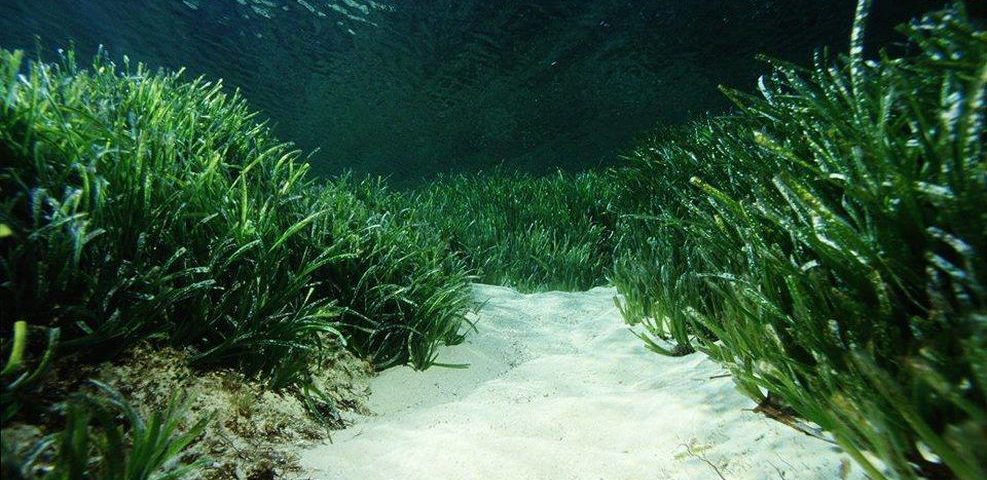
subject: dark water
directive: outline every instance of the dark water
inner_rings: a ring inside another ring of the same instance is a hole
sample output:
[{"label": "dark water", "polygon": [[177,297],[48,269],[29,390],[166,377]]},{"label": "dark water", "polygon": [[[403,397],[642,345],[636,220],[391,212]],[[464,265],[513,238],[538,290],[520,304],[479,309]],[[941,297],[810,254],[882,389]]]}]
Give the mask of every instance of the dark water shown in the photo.
[{"label": "dark water", "polygon": [[[855,2],[851,0],[543,0],[436,0],[432,1],[306,0],[0,0],[0,47],[33,49],[38,35],[45,53],[73,42],[81,56],[92,54],[102,43],[115,58],[123,55],[169,69],[186,65],[192,74],[225,78],[271,119],[280,135],[307,150],[320,149],[312,158],[317,173],[346,171],[389,175],[405,185],[439,172],[475,170],[501,164],[536,172],[557,168],[578,169],[614,162],[620,150],[658,123],[676,123],[730,107],[715,87],[720,84],[747,89],[765,66],[753,59],[757,52],[802,63],[822,44],[844,51]],[[944,3],[925,0],[876,0],[869,33],[872,47],[896,39],[892,26]]]}]

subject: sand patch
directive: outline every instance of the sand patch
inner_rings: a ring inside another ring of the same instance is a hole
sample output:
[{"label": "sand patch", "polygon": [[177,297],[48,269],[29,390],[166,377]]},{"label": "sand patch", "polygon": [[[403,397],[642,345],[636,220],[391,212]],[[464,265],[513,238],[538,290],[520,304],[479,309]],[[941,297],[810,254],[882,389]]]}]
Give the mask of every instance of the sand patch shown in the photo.
[{"label": "sand patch", "polygon": [[377,415],[354,417],[354,425],[333,435],[334,443],[316,446],[300,453],[305,478],[361,480],[390,479],[685,479],[812,479],[863,478],[862,471],[849,467],[848,457],[830,444],[810,437],[749,410],[756,405],[738,392],[724,370],[700,353],[671,359],[648,352],[623,323],[613,303],[614,289],[600,288],[583,293],[549,293],[522,295],[509,288],[478,285],[474,291],[478,301],[487,301],[476,317],[478,331],[462,345],[442,349],[439,362],[471,364],[468,369],[435,368],[420,373],[404,367],[387,370],[370,382],[373,394],[366,405]]}]

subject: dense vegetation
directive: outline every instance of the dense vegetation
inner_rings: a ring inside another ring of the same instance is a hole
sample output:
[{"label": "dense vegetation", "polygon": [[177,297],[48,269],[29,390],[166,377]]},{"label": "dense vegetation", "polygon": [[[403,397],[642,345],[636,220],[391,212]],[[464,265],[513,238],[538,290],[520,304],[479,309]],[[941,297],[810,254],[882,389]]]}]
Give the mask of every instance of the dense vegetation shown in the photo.
[{"label": "dense vegetation", "polygon": [[470,303],[467,273],[438,237],[394,214],[373,210],[342,183],[316,184],[306,176],[307,165],[298,161],[298,153],[273,138],[238,95],[226,95],[220,85],[201,80],[184,81],[180,74],[156,73],[125,63],[121,68],[98,56],[87,70],[79,67],[71,54],[55,64],[35,62],[22,71],[21,52],[0,52],[0,226],[0,321],[6,340],[20,321],[22,342],[3,342],[13,359],[4,371],[4,422],[13,417],[31,393],[29,368],[42,366],[13,358],[37,360],[44,347],[23,342],[24,338],[55,336],[46,355],[89,362],[108,358],[145,340],[191,352],[191,363],[202,368],[231,367],[268,382],[274,389],[293,388],[318,401],[309,379],[312,366],[341,341],[382,368],[407,363],[422,369],[433,363],[436,345],[459,342],[463,317]]},{"label": "dense vegetation", "polygon": [[513,286],[522,291],[551,290],[584,290],[606,283],[605,274],[612,263],[614,225],[616,221],[610,201],[614,198],[613,183],[606,176],[595,173],[571,174],[561,173],[540,177],[496,171],[489,173],[445,177],[401,198],[422,222],[437,227],[443,238],[476,274],[479,282]]},{"label": "dense vegetation", "polygon": [[983,369],[987,346],[985,275],[987,271],[987,182],[984,145],[985,100],[987,80],[987,33],[973,28],[959,7],[904,26],[916,55],[865,62],[861,50],[866,3],[862,2],[849,56],[832,59],[822,52],[808,69],[777,62],[760,83],[757,97],[727,90],[741,109],[737,115],[699,125],[691,132],[650,142],[635,152],[628,195],[649,200],[648,216],[623,237],[629,245],[614,277],[619,288],[627,294],[628,320],[646,322],[656,348],[662,339],[673,338],[679,352],[699,348],[730,368],[742,390],[766,407],[789,409],[822,427],[875,478],[882,469],[863,453],[875,454],[896,477],[984,478],[987,461],[987,381]]},{"label": "dense vegetation", "polygon": [[[581,290],[612,282],[623,296],[617,305],[650,349],[671,356],[701,351],[729,368],[741,389],[774,418],[798,416],[826,430],[873,478],[987,478],[987,279],[987,162],[986,153],[987,34],[966,18],[962,4],[905,25],[909,56],[864,59],[863,44],[868,0],[861,0],[848,56],[819,51],[808,68],[771,60],[755,94],[724,90],[737,107],[736,113],[659,131],[639,143],[619,169],[537,177],[503,172],[450,176],[411,192],[390,192],[382,182],[341,178],[322,185],[308,179],[296,153],[272,138],[236,96],[226,96],[218,85],[123,66],[122,72],[100,57],[85,71],[69,57],[60,65],[36,64],[21,78],[19,53],[3,53],[0,130],[2,209],[0,213],[0,318],[11,360],[3,368],[4,420],[10,418],[55,357],[113,351],[146,340],[188,348],[200,367],[231,366],[269,380],[272,386],[304,389],[312,365],[337,337],[381,365],[431,365],[437,344],[458,342],[471,278],[527,290]],[[116,422],[103,422],[108,407],[127,410],[111,391],[101,399],[72,400],[61,449],[86,420],[111,441],[124,435]],[[188,439],[173,431],[155,442],[165,453]],[[131,443],[140,444],[139,417],[128,414]],[[48,342],[25,344],[28,324]]]},{"label": "dense vegetation", "polygon": [[[833,57],[821,50],[809,68],[768,60],[771,72],[760,79],[757,95],[725,90],[739,110],[732,115],[658,132],[629,155],[629,165],[617,171],[583,174],[575,181],[552,177],[537,179],[498,176],[448,180],[427,188],[423,201],[451,242],[491,281],[533,288],[586,288],[609,275],[624,297],[619,305],[629,324],[643,326],[642,338],[658,353],[681,356],[699,349],[731,369],[741,390],[759,402],[758,410],[779,417],[795,415],[821,426],[874,477],[984,479],[987,447],[987,342],[985,276],[987,269],[987,175],[984,146],[987,73],[987,33],[974,27],[959,6],[903,26],[912,55],[864,60],[862,47],[868,1],[861,2],[848,56]],[[527,263],[554,267],[534,274],[517,266],[537,251],[550,257]],[[598,250],[602,238],[615,248],[586,262],[570,252]],[[539,237],[560,239],[542,246]]]}]

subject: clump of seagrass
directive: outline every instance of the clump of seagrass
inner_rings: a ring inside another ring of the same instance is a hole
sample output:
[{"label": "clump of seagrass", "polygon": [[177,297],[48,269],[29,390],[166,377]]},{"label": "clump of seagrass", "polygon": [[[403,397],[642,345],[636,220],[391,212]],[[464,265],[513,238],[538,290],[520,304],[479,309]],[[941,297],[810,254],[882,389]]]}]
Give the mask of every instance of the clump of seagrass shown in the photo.
[{"label": "clump of seagrass", "polygon": [[[122,71],[100,56],[88,70],[78,67],[71,54],[60,64],[34,63],[22,78],[20,52],[3,52],[0,89],[4,93],[0,148],[5,161],[0,176],[4,199],[0,220],[11,232],[2,241],[1,319],[6,332],[15,320],[62,329],[63,348],[125,347],[146,338],[165,337],[173,344],[195,349],[192,362],[203,365],[235,363],[247,373],[265,376],[277,387],[304,381],[307,363],[330,337],[359,330],[355,346],[371,350],[387,364],[410,362],[420,368],[427,367],[434,345],[455,337],[468,301],[465,274],[444,254],[443,245],[387,214],[375,211],[335,184],[315,185],[293,151],[273,138],[239,97],[225,95],[220,85],[200,80],[184,82],[178,74],[155,74],[126,64]],[[434,317],[432,309],[447,313]]]},{"label": "clump of seagrass", "polygon": [[[325,393],[315,386],[317,367],[344,345],[382,368],[403,363],[425,369],[434,362],[437,346],[462,341],[464,315],[471,303],[466,269],[434,232],[411,223],[408,218],[375,209],[344,182],[316,183],[292,147],[275,139],[238,94],[228,94],[220,83],[183,79],[181,73],[152,72],[125,59],[121,67],[99,54],[88,67],[81,67],[69,51],[56,63],[24,62],[22,52],[0,51],[0,324],[4,355],[24,345],[10,339],[21,321],[45,337],[57,331],[61,337],[48,348],[49,361],[70,357],[95,364],[143,342],[182,350],[191,366],[205,370],[231,368],[275,391],[293,389],[316,411],[325,403]],[[4,420],[18,416],[38,377],[4,374]],[[27,354],[40,357],[45,345],[26,345]],[[92,409],[69,420],[98,415],[104,410]],[[388,194],[381,189],[360,192],[362,197]]]},{"label": "clump of seagrass", "polygon": [[613,185],[606,173],[590,172],[579,174],[558,173],[544,176],[510,173],[497,169],[491,172],[443,177],[402,197],[398,205],[411,209],[415,217],[441,231],[442,237],[474,272],[479,282],[516,287],[522,291],[556,290],[579,291],[605,284],[611,262],[614,219],[610,203],[614,197]]},{"label": "clump of seagrass", "polygon": [[638,215],[625,217],[614,282],[626,296],[625,314],[631,323],[644,321],[659,352],[664,338],[705,352],[730,368],[742,390],[761,403],[770,401],[822,426],[872,477],[977,479],[987,477],[987,377],[983,368],[987,359],[987,216],[985,101],[987,94],[987,34],[967,19],[961,3],[901,27],[911,41],[912,57],[863,58],[864,27],[869,1],[861,0],[848,56],[834,58],[820,52],[809,69],[778,62],[759,82],[757,96],[726,90],[739,107],[738,114],[697,124],[689,131],[669,132],[639,148],[628,176],[626,197],[639,205]]}]

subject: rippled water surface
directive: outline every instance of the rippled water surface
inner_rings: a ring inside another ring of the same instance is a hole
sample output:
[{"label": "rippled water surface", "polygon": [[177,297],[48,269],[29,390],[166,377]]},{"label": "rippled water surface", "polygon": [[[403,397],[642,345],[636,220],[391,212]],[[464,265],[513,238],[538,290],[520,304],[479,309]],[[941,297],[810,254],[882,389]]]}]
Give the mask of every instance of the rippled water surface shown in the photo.
[{"label": "rippled water surface", "polygon": [[[126,56],[170,69],[186,65],[191,73],[226,79],[274,122],[281,137],[316,152],[312,157],[316,172],[333,173],[344,170],[390,175],[399,182],[411,182],[438,172],[473,170],[503,164],[536,172],[559,167],[575,169],[612,161],[624,146],[659,123],[674,123],[729,108],[717,85],[748,88],[764,66],[754,59],[757,53],[803,62],[813,50],[825,44],[843,50],[855,2],[851,0],[517,0],[337,1],[315,0],[4,0],[0,2],[0,47],[35,49],[36,36],[46,56],[73,42],[83,58],[103,44],[114,58]],[[892,38],[891,26],[941,2],[914,0],[877,0],[870,33],[873,44]]]}]

